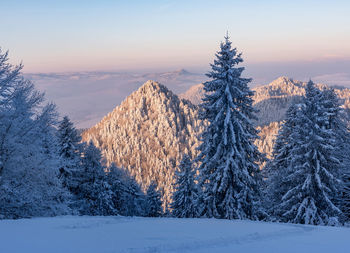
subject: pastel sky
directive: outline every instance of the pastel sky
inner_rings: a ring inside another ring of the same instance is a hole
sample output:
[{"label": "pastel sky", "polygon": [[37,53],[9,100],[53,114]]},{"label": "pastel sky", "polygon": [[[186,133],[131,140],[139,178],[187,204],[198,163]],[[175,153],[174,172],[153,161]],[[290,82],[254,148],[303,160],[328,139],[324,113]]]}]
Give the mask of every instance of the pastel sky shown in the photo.
[{"label": "pastel sky", "polygon": [[278,62],[345,60],[350,59],[350,1],[331,0],[327,1],[317,0],[270,1],[206,0],[143,1],[133,0],[117,1],[100,0],[96,1],[78,0],[36,1],[0,0],[1,5],[0,26],[0,47],[5,50],[10,50],[11,61],[15,63],[23,61],[26,72],[45,72],[99,70],[162,69],[191,68],[206,66],[211,62],[220,42],[228,30],[233,44],[242,52],[247,64]]}]

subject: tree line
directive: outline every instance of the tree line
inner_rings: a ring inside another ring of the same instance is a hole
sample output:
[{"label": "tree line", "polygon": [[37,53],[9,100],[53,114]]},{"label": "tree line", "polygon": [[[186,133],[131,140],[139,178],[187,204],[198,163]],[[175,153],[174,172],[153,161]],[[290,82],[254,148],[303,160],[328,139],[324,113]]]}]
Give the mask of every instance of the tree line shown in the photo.
[{"label": "tree line", "polygon": [[100,150],[95,147],[92,142],[82,144],[80,135],[68,117],[58,120],[58,114],[54,104],[50,103],[45,104],[44,95],[35,89],[33,83],[25,79],[21,73],[22,65],[14,66],[8,62],[8,52],[0,51],[0,218],[15,218],[63,215],[67,214],[86,215],[99,215],[158,216],[162,213],[159,193],[153,183],[145,194],[132,176],[129,175],[127,171],[114,165],[106,166]]}]

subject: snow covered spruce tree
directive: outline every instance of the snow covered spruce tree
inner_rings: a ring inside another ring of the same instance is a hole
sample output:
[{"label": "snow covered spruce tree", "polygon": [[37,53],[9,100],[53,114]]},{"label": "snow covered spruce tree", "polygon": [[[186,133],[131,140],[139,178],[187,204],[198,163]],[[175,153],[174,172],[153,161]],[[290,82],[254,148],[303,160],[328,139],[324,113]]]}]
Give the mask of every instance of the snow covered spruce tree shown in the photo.
[{"label": "snow covered spruce tree", "polygon": [[143,216],[145,211],[145,196],[141,190],[140,186],[136,182],[129,174],[127,170],[117,167],[113,162],[109,168],[107,176],[107,180],[111,187],[112,197],[114,207],[120,215],[129,216]]},{"label": "snow covered spruce tree", "polygon": [[57,113],[53,104],[44,105],[44,96],[34,89],[34,85],[29,81],[24,79],[20,72],[23,66],[13,66],[8,63],[8,54],[0,51],[0,218],[15,218],[41,216],[51,216],[63,214],[69,212],[66,202],[69,195],[58,179],[58,155],[56,147],[55,128]]},{"label": "snow covered spruce tree", "polygon": [[185,154],[179,166],[178,171],[175,171],[175,181],[174,188],[175,190],[173,194],[173,201],[171,205],[172,211],[172,215],[179,218],[191,218],[198,217],[197,202],[198,195],[197,186],[195,183],[195,171],[192,167],[192,163],[189,156]]},{"label": "snow covered spruce tree", "polygon": [[149,186],[147,190],[146,197],[146,216],[151,217],[158,217],[162,215],[162,207],[161,196],[159,192],[156,188],[157,188],[157,185],[153,181]]},{"label": "snow covered spruce tree", "polygon": [[202,192],[203,212],[202,216],[231,219],[257,219],[261,210],[259,185],[260,186],[260,175],[258,163],[263,158],[253,143],[257,137],[257,131],[251,121],[255,118],[252,103],[253,92],[249,89],[248,83],[252,80],[240,77],[244,68],[235,66],[243,61],[235,48],[231,49],[231,43],[227,35],[217,54],[212,66],[212,70],[207,76],[214,80],[204,83],[205,96],[201,105],[201,118],[209,123],[202,135],[202,142],[199,148],[200,153],[196,160],[199,164],[200,177],[199,181]]},{"label": "snow covered spruce tree", "polygon": [[266,193],[264,198],[265,206],[270,214],[270,218],[273,220],[276,218],[275,207],[281,200],[284,192],[286,192],[288,188],[288,184],[283,183],[285,179],[286,181],[288,171],[287,170],[291,160],[290,152],[295,145],[299,145],[290,137],[296,124],[296,115],[298,110],[300,110],[300,106],[293,104],[288,109],[286,113],[286,119],[280,129],[273,148],[272,159],[268,161],[263,170],[264,174],[267,178],[266,183]]},{"label": "snow covered spruce tree", "polygon": [[332,129],[336,135],[335,138],[336,143],[334,152],[334,156],[340,161],[341,169],[341,175],[344,183],[342,192],[344,193],[338,195],[338,202],[341,207],[344,214],[350,217],[350,158],[349,154],[350,146],[350,135],[349,130],[347,124],[347,118],[344,110],[341,106],[341,102],[340,100],[332,88],[328,88],[330,89],[325,89],[322,93],[322,105],[325,109],[328,116],[327,124],[324,126],[328,129]]},{"label": "snow covered spruce tree", "polygon": [[81,137],[78,133],[73,124],[67,116],[65,116],[60,123],[58,129],[58,144],[59,152],[61,159],[60,174],[59,176],[62,181],[63,186],[67,188],[73,194],[73,198],[77,193],[77,189],[80,175],[82,170],[81,159],[83,144],[81,144]]},{"label": "snow covered spruce tree", "polygon": [[82,165],[84,170],[80,176],[80,180],[77,192],[78,205],[80,214],[87,215],[111,215],[118,214],[113,204],[113,194],[111,190],[111,186],[107,183],[106,175],[103,167],[101,163],[102,161],[102,156],[100,150],[96,148],[91,141],[86,147],[84,151],[84,156],[82,161]]},{"label": "snow covered spruce tree", "polygon": [[123,206],[123,210],[125,210],[127,214],[125,215],[134,216],[147,216],[148,211],[147,206],[147,197],[143,192],[140,185],[133,176],[132,176],[128,173],[126,173],[127,177],[126,178],[127,192],[127,196],[128,200],[124,202],[128,204],[125,206]]},{"label": "snow covered spruce tree", "polygon": [[[128,196],[127,191],[127,187],[125,184],[125,176],[122,170],[119,168],[113,163],[112,163],[108,170],[107,179],[108,184],[109,182],[111,193],[112,191],[112,200],[114,208],[116,209],[119,214],[121,214],[122,207],[126,205],[125,201],[127,201]],[[122,214],[125,215],[127,214]]]},{"label": "snow covered spruce tree", "polygon": [[330,110],[325,108],[322,93],[311,81],[307,84],[305,100],[295,115],[293,130],[288,141],[291,149],[285,159],[285,167],[279,169],[288,171],[280,175],[284,177],[281,183],[281,197],[280,202],[276,204],[275,209],[279,219],[284,222],[318,225],[338,225],[342,217],[342,213],[337,204],[337,196],[341,193],[342,185],[340,170],[340,163],[336,156],[336,135],[334,129],[330,128]]}]

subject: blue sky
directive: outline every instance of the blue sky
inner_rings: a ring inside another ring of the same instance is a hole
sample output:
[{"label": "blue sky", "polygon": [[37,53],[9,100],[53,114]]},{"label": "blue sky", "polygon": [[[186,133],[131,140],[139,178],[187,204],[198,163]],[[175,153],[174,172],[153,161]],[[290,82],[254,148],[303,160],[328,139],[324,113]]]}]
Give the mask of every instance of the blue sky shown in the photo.
[{"label": "blue sky", "polygon": [[1,0],[0,29],[0,48],[10,51],[11,61],[18,62],[22,60],[25,66],[24,72],[46,72],[96,70],[156,70],[184,68],[194,69],[208,66],[227,29],[234,44],[242,52],[247,64],[277,63],[334,61],[350,59],[350,1],[228,1],[222,0],[214,1],[196,0],[180,1],[110,1],[104,0],[86,1],[35,1]]}]

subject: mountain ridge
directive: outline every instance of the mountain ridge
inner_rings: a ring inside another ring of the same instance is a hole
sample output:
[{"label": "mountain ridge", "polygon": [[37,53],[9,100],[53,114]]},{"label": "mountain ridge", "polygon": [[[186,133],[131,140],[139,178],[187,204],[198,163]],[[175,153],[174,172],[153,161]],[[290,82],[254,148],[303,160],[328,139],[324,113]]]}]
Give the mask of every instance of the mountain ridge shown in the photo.
[{"label": "mountain ridge", "polygon": [[[129,96],[118,106],[93,127],[83,132],[82,136],[84,141],[92,140],[97,147],[101,149],[104,156],[109,164],[113,161],[118,166],[123,167],[131,173],[145,190],[152,181],[156,182],[163,195],[163,206],[166,207],[171,201],[173,186],[173,175],[184,153],[188,153],[194,157],[197,153],[196,147],[200,144],[199,136],[205,125],[198,117],[199,110],[197,105],[191,103],[191,98],[186,100],[186,96],[178,96],[165,86],[155,81],[149,80]],[[254,88],[255,93],[254,107],[261,111],[257,115],[260,119],[256,123],[260,138],[255,143],[260,151],[270,158],[275,140],[284,118],[285,112],[292,103],[298,103],[305,92],[306,83],[285,77],[281,77],[267,85]],[[343,99],[345,109],[350,107],[350,89],[336,89],[337,94]],[[196,99],[201,98],[204,92],[200,84],[190,88],[192,94],[196,95]],[[317,84],[322,89],[327,85]],[[198,90],[202,93],[193,92]]]}]

